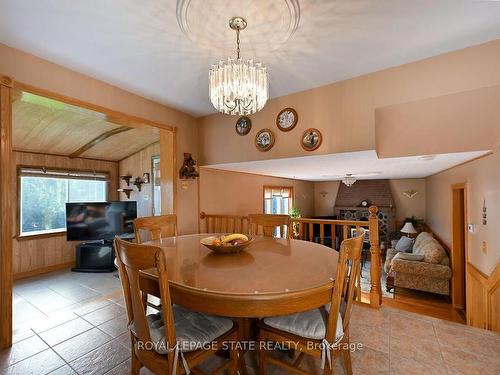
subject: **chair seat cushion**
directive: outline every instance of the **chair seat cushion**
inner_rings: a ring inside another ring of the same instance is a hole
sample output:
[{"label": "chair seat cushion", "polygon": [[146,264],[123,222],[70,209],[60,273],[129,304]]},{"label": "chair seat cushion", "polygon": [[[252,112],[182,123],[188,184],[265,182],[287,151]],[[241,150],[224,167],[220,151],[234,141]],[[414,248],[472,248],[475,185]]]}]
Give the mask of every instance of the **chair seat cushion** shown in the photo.
[{"label": "chair seat cushion", "polygon": [[[326,306],[307,311],[289,315],[264,318],[264,323],[273,328],[302,337],[310,339],[322,340],[326,334],[326,328],[328,317],[328,312]],[[344,334],[342,320],[340,313],[338,315],[335,342],[341,340]]]},{"label": "chair seat cushion", "polygon": [[[233,321],[227,318],[202,314],[184,308],[178,305],[173,305],[173,314],[174,318],[177,342],[179,346],[179,350],[183,352],[188,352],[201,349],[218,337],[229,331],[233,326]],[[165,328],[163,320],[162,312],[159,313],[147,315],[151,339],[155,345],[155,350],[162,355],[174,349],[175,343],[169,343],[168,347],[165,342]]]}]

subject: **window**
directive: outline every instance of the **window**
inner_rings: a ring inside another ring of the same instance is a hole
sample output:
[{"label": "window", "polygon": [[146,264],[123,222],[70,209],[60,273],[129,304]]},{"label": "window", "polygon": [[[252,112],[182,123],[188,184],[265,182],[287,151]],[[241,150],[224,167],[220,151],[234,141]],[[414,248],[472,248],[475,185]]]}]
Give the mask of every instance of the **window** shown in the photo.
[{"label": "window", "polygon": [[289,214],[293,206],[293,187],[268,186],[264,186],[264,214]]},{"label": "window", "polygon": [[79,172],[55,170],[50,170],[39,168],[21,168],[19,172],[20,188],[20,235],[33,235],[66,231],[65,202],[103,202],[107,200],[107,185],[108,175],[104,173],[90,172]]}]

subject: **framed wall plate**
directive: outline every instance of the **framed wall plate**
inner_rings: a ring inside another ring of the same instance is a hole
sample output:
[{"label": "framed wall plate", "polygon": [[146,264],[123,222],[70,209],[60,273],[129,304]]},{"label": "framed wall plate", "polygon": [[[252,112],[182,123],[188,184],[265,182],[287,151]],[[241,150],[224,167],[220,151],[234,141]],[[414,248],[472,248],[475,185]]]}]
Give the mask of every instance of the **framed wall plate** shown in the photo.
[{"label": "framed wall plate", "polygon": [[236,120],[235,129],[237,134],[241,136],[247,135],[250,131],[252,126],[252,123],[250,118],[246,116],[241,116],[243,117],[239,117],[237,121]]},{"label": "framed wall plate", "polygon": [[303,133],[301,138],[300,140],[302,148],[307,151],[313,151],[319,148],[322,142],[322,136],[321,132],[317,129],[313,128],[309,128]]},{"label": "framed wall plate", "polygon": [[266,128],[261,130],[256,134],[255,141],[255,145],[258,150],[263,152],[266,151],[270,150],[273,146],[275,142],[275,137],[272,131],[271,130]]},{"label": "framed wall plate", "polygon": [[298,115],[296,111],[292,108],[285,108],[279,113],[276,119],[276,124],[279,129],[286,132],[292,130],[296,125],[298,121]]}]

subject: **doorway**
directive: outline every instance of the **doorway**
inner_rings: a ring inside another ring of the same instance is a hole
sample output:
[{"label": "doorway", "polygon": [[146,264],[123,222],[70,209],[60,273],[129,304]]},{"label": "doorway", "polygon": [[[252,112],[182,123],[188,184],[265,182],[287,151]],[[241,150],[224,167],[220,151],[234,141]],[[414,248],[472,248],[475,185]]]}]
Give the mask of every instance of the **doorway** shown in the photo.
[{"label": "doorway", "polygon": [[466,307],[466,275],[467,253],[467,194],[466,183],[452,185],[452,244],[451,251],[452,283],[451,287],[453,308],[465,315]]}]

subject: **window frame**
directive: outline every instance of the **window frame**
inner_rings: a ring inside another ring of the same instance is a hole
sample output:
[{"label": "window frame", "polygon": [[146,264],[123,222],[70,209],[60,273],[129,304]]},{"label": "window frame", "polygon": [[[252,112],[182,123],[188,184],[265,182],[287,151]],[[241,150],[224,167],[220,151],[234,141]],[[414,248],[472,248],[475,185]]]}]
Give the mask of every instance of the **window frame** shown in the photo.
[{"label": "window frame", "polygon": [[[57,171],[71,173],[96,173],[105,175],[106,187],[105,196],[105,200],[109,202],[109,195],[111,179],[111,171],[81,169],[75,168],[65,168],[44,166],[24,165],[16,165],[16,181],[17,205],[16,212],[15,233],[14,238],[19,241],[26,240],[30,240],[40,238],[45,238],[61,236],[65,236],[67,231],[66,229],[54,230],[49,230],[44,233],[36,232],[33,234],[25,233],[21,233],[21,212],[22,206],[21,197],[22,199],[21,190],[21,177],[28,176],[22,173],[22,169],[47,169],[53,171]],[[59,177],[63,180],[68,178]],[[75,179],[79,180],[81,179],[75,178]]]},{"label": "window frame", "polygon": [[[290,200],[289,210],[291,210],[294,206],[295,198],[295,194],[294,187],[292,186],[268,185],[264,185],[263,187],[262,210],[263,214],[266,214],[265,210],[266,198],[266,190],[280,189],[284,190],[285,189],[290,191]],[[290,212],[286,214],[290,215]]]}]

